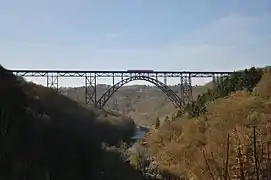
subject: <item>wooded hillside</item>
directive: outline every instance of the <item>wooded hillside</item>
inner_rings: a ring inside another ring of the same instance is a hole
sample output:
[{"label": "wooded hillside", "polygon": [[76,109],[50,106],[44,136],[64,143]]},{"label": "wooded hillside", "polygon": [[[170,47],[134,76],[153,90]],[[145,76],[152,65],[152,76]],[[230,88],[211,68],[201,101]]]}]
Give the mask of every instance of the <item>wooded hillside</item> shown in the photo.
[{"label": "wooded hillside", "polygon": [[199,179],[224,179],[229,176],[232,179],[252,179],[258,177],[261,179],[270,176],[270,161],[269,157],[270,149],[269,147],[271,134],[270,128],[271,122],[271,71],[264,69],[263,71],[252,68],[250,70],[246,70],[224,80],[221,85],[200,96],[196,101],[192,102],[188,110],[188,116],[176,118],[175,120],[164,124],[157,130],[151,133],[147,139],[149,148],[152,154],[156,157],[161,171],[165,170],[177,176]]}]

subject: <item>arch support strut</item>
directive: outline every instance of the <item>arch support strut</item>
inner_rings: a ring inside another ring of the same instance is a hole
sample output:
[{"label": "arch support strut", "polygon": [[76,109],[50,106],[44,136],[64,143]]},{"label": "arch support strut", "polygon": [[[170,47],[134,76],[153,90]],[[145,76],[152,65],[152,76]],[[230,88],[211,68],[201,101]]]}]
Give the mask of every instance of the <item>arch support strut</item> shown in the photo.
[{"label": "arch support strut", "polygon": [[97,101],[96,106],[100,108],[103,108],[112,95],[120,88],[124,85],[132,81],[139,80],[144,80],[149,82],[155,85],[167,95],[167,96],[171,101],[177,110],[178,109],[179,111],[183,111],[184,107],[184,104],[182,99],[171,89],[168,86],[161,82],[156,79],[146,76],[131,76],[133,77],[126,78],[115,84],[103,94],[99,100]]}]

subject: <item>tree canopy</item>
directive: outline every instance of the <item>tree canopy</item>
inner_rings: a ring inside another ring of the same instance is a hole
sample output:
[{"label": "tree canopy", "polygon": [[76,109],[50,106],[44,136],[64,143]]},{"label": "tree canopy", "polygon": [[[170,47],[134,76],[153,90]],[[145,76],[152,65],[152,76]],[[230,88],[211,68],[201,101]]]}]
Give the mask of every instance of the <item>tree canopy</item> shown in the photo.
[{"label": "tree canopy", "polygon": [[213,89],[209,89],[205,94],[199,95],[197,99],[188,103],[186,107],[185,108],[185,112],[187,112],[190,117],[197,117],[206,112],[206,103],[212,101],[216,100],[215,99],[227,96],[231,93],[237,91],[245,90],[249,92],[252,92],[253,88],[254,88],[261,78],[262,74],[261,70],[258,70],[254,67],[253,67],[248,70],[248,69],[243,70],[245,71],[239,71],[230,76],[222,78],[220,78],[218,83],[217,84]]}]

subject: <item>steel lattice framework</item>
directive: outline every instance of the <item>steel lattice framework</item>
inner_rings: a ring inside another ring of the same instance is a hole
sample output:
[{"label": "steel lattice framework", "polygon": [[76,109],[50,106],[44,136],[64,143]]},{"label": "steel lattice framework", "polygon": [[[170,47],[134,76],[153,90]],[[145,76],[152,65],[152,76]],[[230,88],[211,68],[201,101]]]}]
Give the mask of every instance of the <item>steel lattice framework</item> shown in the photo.
[{"label": "steel lattice framework", "polygon": [[[186,103],[192,100],[192,91],[191,78],[213,78],[214,85],[218,85],[223,77],[233,74],[235,72],[205,72],[199,71],[195,72],[191,71],[163,71],[141,70],[114,71],[94,71],[60,70],[8,70],[16,75],[24,77],[47,77],[47,87],[53,88],[58,90],[59,81],[59,77],[85,77],[85,103],[87,104],[91,103],[100,108],[103,108],[106,103],[113,94],[121,87],[127,83],[133,81],[138,80],[142,80],[147,81],[152,83],[162,90],[172,102],[177,109],[180,110],[183,108]],[[110,89],[108,89],[97,101],[97,77],[108,77],[112,78],[112,85]],[[167,85],[167,78],[180,78],[180,97],[171,89]],[[115,78],[122,78],[119,82],[115,83]],[[158,81],[158,78],[163,78],[165,82]]]},{"label": "steel lattice framework", "polygon": [[182,109],[184,104],[182,101],[182,99],[172,90],[166,85],[163,83],[153,78],[146,76],[133,76],[129,78],[127,78],[119,82],[107,90],[97,102],[97,106],[101,108],[103,108],[111,96],[120,88],[124,85],[132,81],[139,80],[144,80],[149,82],[155,85],[164,92],[167,96],[172,102],[177,109]]}]

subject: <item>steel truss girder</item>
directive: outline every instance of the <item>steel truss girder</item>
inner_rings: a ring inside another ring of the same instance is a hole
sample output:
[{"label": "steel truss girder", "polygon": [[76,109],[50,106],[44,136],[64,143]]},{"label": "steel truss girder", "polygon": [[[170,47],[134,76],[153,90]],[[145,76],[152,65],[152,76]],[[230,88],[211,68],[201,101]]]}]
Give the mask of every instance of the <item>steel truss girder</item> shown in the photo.
[{"label": "steel truss girder", "polygon": [[88,104],[91,102],[95,105],[96,105],[96,101],[97,97],[96,99],[97,94],[96,90],[97,80],[96,74],[90,73],[85,75],[85,103]]},{"label": "steel truss girder", "polygon": [[29,77],[44,77],[48,75],[48,72],[27,72],[21,71],[23,72],[15,72],[17,71],[14,72],[16,76]]},{"label": "steel truss girder", "polygon": [[96,74],[96,77],[114,77],[121,77],[126,78],[134,76],[148,76],[153,78],[160,77],[173,77],[177,78],[186,74],[188,74],[193,78],[200,78],[200,77],[204,78],[213,77],[214,75],[227,76],[232,74],[235,72],[203,72],[183,71],[161,71],[143,72],[137,71],[139,72],[118,71],[81,71],[71,70],[73,71],[67,70],[9,70],[9,71],[14,73],[19,76],[30,77],[43,77],[47,75],[49,73],[57,73],[59,77],[83,77],[87,75],[85,74]]},{"label": "steel truss girder", "polygon": [[48,88],[52,88],[56,90],[58,90],[58,74],[56,73],[47,73],[47,86]]},{"label": "steel truss girder", "polygon": [[182,100],[177,94],[166,85],[163,83],[153,78],[146,76],[134,76],[127,78],[120,81],[114,85],[104,93],[98,101],[97,100],[96,106],[100,108],[103,108],[111,96],[120,88],[124,85],[132,81],[139,80],[144,80],[149,82],[155,85],[164,92],[167,96],[172,102],[175,107],[179,110],[183,110],[184,106],[183,108]]}]

